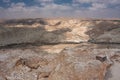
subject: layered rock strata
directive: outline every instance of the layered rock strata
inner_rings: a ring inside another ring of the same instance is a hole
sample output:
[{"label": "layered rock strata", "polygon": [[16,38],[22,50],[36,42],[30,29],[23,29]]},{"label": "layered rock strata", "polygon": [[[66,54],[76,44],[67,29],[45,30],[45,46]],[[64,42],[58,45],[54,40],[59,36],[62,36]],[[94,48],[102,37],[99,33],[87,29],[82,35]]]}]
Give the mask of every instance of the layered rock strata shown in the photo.
[{"label": "layered rock strata", "polygon": [[27,20],[9,20],[4,22],[0,24],[0,46],[3,46],[13,44],[29,43],[33,43],[37,42],[42,43],[77,43],[86,42],[103,43],[120,43],[120,24],[119,20],[89,20],[71,19],[33,19],[29,20],[29,19]]},{"label": "layered rock strata", "polygon": [[23,20],[14,20],[2,21],[0,24],[0,80],[119,80],[120,64],[120,30],[120,21],[118,20],[90,20],[70,19],[27,19]]}]

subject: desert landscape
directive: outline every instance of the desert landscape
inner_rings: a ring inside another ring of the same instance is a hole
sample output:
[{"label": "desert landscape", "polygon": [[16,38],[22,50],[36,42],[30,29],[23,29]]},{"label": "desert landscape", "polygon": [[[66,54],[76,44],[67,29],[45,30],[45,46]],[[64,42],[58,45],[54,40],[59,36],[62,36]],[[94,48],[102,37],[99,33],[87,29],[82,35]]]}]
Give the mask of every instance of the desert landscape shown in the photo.
[{"label": "desert landscape", "polygon": [[67,18],[38,18],[32,19],[21,19],[1,20],[0,23],[0,80],[119,80],[120,78],[119,74],[120,70],[120,20],[118,19],[111,19],[113,20],[107,19],[89,19]]}]

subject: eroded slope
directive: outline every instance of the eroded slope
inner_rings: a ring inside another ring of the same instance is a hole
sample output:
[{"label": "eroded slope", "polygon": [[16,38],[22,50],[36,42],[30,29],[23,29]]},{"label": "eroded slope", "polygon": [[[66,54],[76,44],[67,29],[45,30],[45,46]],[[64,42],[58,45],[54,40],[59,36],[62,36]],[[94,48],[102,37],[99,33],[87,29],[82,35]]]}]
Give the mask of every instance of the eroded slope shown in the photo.
[{"label": "eroded slope", "polygon": [[22,20],[11,20],[5,21],[0,23],[0,80],[119,80],[120,58],[120,25],[120,21],[108,20],[90,20],[70,19],[26,19]]},{"label": "eroded slope", "polygon": [[98,43],[102,42],[103,43],[120,43],[120,21],[108,20],[109,21],[103,20],[88,20],[70,19],[34,19],[26,20],[12,20],[1,23],[0,28],[0,46],[3,46],[12,44],[29,43],[39,42],[40,43],[68,43],[72,42],[73,43],[88,42],[94,42]]}]

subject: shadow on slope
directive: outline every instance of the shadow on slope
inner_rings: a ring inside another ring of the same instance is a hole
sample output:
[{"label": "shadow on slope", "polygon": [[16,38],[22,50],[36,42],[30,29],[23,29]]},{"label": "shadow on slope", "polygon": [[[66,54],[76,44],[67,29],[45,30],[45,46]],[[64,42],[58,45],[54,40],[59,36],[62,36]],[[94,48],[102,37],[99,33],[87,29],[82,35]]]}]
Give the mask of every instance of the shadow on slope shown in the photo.
[{"label": "shadow on slope", "polygon": [[35,19],[19,19],[7,20],[1,23],[3,25],[17,25],[15,24],[19,25],[17,24],[27,25],[31,25],[35,23],[40,23],[42,25],[47,25],[48,23],[45,19],[39,18]]},{"label": "shadow on slope", "polygon": [[119,43],[120,39],[120,35],[119,37],[120,33],[120,22],[117,22],[117,23],[114,21],[102,21],[100,22],[96,23],[98,22],[94,22],[95,25],[90,27],[88,27],[88,29],[86,33],[88,35],[89,35],[90,38],[88,42],[96,43],[101,44],[101,43],[106,44],[119,44],[120,42]]},{"label": "shadow on slope", "polygon": [[42,43],[47,44],[51,43],[49,44],[53,44],[61,42],[61,40],[64,40],[65,38],[64,32],[65,33],[71,31],[69,28],[63,28],[58,30],[50,31],[45,30],[44,26],[34,28],[22,27],[4,27],[0,26],[0,46],[13,45],[20,44],[24,43],[22,44],[34,44],[34,43],[38,44]]}]

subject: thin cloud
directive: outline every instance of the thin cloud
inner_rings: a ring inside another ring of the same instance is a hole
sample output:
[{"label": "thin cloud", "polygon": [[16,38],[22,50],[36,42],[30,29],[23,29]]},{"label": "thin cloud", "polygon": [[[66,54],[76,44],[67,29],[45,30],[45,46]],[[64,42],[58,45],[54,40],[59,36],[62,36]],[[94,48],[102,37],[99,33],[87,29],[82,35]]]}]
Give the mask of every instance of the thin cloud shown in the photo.
[{"label": "thin cloud", "polygon": [[[99,1],[97,0],[73,0],[75,1],[79,1],[80,3],[75,4],[75,2],[74,2],[71,4],[55,4],[53,0],[34,0],[40,3],[41,4],[45,4],[42,6],[37,5],[27,6],[28,5],[23,2],[13,3],[11,3],[10,7],[6,8],[1,7],[0,10],[0,18],[8,18],[6,19],[11,18],[34,18],[43,17],[41,18],[48,17],[74,17],[91,18],[120,18],[119,13],[120,15],[120,6],[118,6],[115,8],[109,8],[109,5],[107,4],[111,4],[114,3],[114,6],[118,0],[113,0],[113,2],[109,3],[111,2],[106,2],[106,0]],[[84,5],[80,7],[81,3],[83,4],[84,3],[90,3],[91,6],[83,8],[84,6]]]},{"label": "thin cloud", "polygon": [[11,1],[9,0],[1,0],[5,3],[9,3]]},{"label": "thin cloud", "polygon": [[90,10],[94,10],[103,9],[107,8],[107,5],[99,3],[93,3],[91,7],[89,7]]}]

